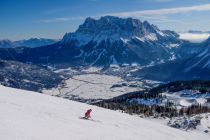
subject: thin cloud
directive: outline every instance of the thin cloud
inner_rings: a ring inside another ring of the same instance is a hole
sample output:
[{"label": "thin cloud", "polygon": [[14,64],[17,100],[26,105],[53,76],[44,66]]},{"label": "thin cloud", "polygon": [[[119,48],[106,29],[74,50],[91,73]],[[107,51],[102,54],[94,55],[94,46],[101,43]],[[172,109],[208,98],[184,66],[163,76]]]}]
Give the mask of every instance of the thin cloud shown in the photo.
[{"label": "thin cloud", "polygon": [[181,24],[186,24],[186,23],[180,20],[168,19],[169,18],[165,18],[161,19],[154,19],[153,22],[159,23],[157,22],[162,23],[170,23],[172,22],[175,23],[173,22]]},{"label": "thin cloud", "polygon": [[191,42],[196,42],[194,43],[199,42],[201,42],[205,40],[209,37],[210,37],[210,34],[208,33],[200,33],[202,34],[196,33],[181,33],[179,34],[181,39],[190,41]]},{"label": "thin cloud", "polygon": [[45,19],[39,21],[45,23],[50,23],[63,22],[75,20],[83,20],[86,18],[84,17],[59,17],[59,18]]},{"label": "thin cloud", "polygon": [[111,13],[107,14],[110,15],[122,17],[137,17],[146,16],[151,15],[149,16],[165,15],[173,14],[184,13],[192,12],[197,11],[209,11],[210,9],[210,4],[206,4],[204,5],[195,6],[183,7],[171,8],[163,9],[151,10],[135,11],[122,12],[116,13]]},{"label": "thin cloud", "polygon": [[[183,7],[169,8],[163,9],[147,10],[137,11],[133,11],[114,13],[110,13],[94,16],[90,16],[95,18],[99,18],[102,16],[108,15],[122,17],[130,17],[139,18],[150,19],[159,22],[176,22],[182,24],[184,24],[184,22],[179,20],[169,19],[167,16],[167,15],[174,14],[184,13],[204,11],[210,11],[210,4],[206,4],[202,5],[194,6]],[[41,22],[48,23],[58,22],[62,22],[74,20],[83,20],[87,17],[60,17],[56,18],[48,19],[41,20]],[[169,1],[167,0],[155,0],[158,1]]]}]

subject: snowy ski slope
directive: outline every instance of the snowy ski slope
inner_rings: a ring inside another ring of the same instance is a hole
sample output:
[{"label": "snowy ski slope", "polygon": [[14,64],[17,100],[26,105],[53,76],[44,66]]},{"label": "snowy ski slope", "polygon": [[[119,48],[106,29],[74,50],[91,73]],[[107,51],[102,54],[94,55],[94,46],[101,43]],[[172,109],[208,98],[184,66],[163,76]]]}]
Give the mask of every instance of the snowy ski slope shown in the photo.
[{"label": "snowy ski slope", "polygon": [[[141,140],[199,140],[197,139],[206,140],[210,139],[210,135],[198,132],[198,131],[187,132],[168,127],[162,124],[137,117],[115,111],[105,109],[85,104],[50,96],[28,91],[21,90],[0,86],[0,140]],[[91,108],[92,108],[92,119],[95,121],[79,119],[79,117],[83,116],[85,110]]]}]

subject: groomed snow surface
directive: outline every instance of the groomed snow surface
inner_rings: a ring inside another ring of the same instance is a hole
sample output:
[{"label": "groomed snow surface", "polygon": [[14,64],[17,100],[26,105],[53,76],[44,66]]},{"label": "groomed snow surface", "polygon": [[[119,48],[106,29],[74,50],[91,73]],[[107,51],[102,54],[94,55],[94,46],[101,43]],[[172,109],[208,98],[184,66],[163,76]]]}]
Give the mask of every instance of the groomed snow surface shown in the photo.
[{"label": "groomed snow surface", "polygon": [[[150,121],[136,116],[133,116],[115,111],[103,109],[98,107],[72,101],[28,91],[21,90],[0,86],[0,139],[3,140],[199,140],[207,140],[210,138],[209,134],[200,133],[196,131],[187,132],[172,128],[166,126],[157,122]],[[92,119],[95,121],[79,119],[80,116],[83,116],[85,110],[90,108],[92,108]]]}]

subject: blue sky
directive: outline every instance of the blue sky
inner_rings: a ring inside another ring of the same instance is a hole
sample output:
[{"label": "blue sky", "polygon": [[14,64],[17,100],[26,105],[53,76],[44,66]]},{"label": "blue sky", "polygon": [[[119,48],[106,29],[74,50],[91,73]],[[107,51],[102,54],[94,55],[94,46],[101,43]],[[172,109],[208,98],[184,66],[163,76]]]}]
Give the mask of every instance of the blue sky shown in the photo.
[{"label": "blue sky", "polygon": [[162,29],[168,29],[178,31],[196,30],[209,31],[210,29],[210,0],[0,0],[0,39],[8,39],[15,40],[34,37],[57,38],[61,38],[67,32],[72,32],[76,30],[79,25],[83,22],[86,17],[93,17],[97,18],[101,16],[108,15],[118,16],[123,17],[132,17],[137,18],[141,20],[147,20]]}]

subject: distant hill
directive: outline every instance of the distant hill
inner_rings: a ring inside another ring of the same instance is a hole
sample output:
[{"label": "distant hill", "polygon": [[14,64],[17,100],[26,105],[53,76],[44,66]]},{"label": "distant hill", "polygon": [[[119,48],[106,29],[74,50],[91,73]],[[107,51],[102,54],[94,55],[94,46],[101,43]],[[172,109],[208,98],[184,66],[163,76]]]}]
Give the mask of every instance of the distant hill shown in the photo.
[{"label": "distant hill", "polygon": [[4,40],[0,40],[0,48],[7,48],[22,47],[27,47],[31,48],[38,47],[46,45],[50,45],[55,43],[60,40],[53,39],[37,38],[29,38],[31,39],[21,40],[16,41]]}]

